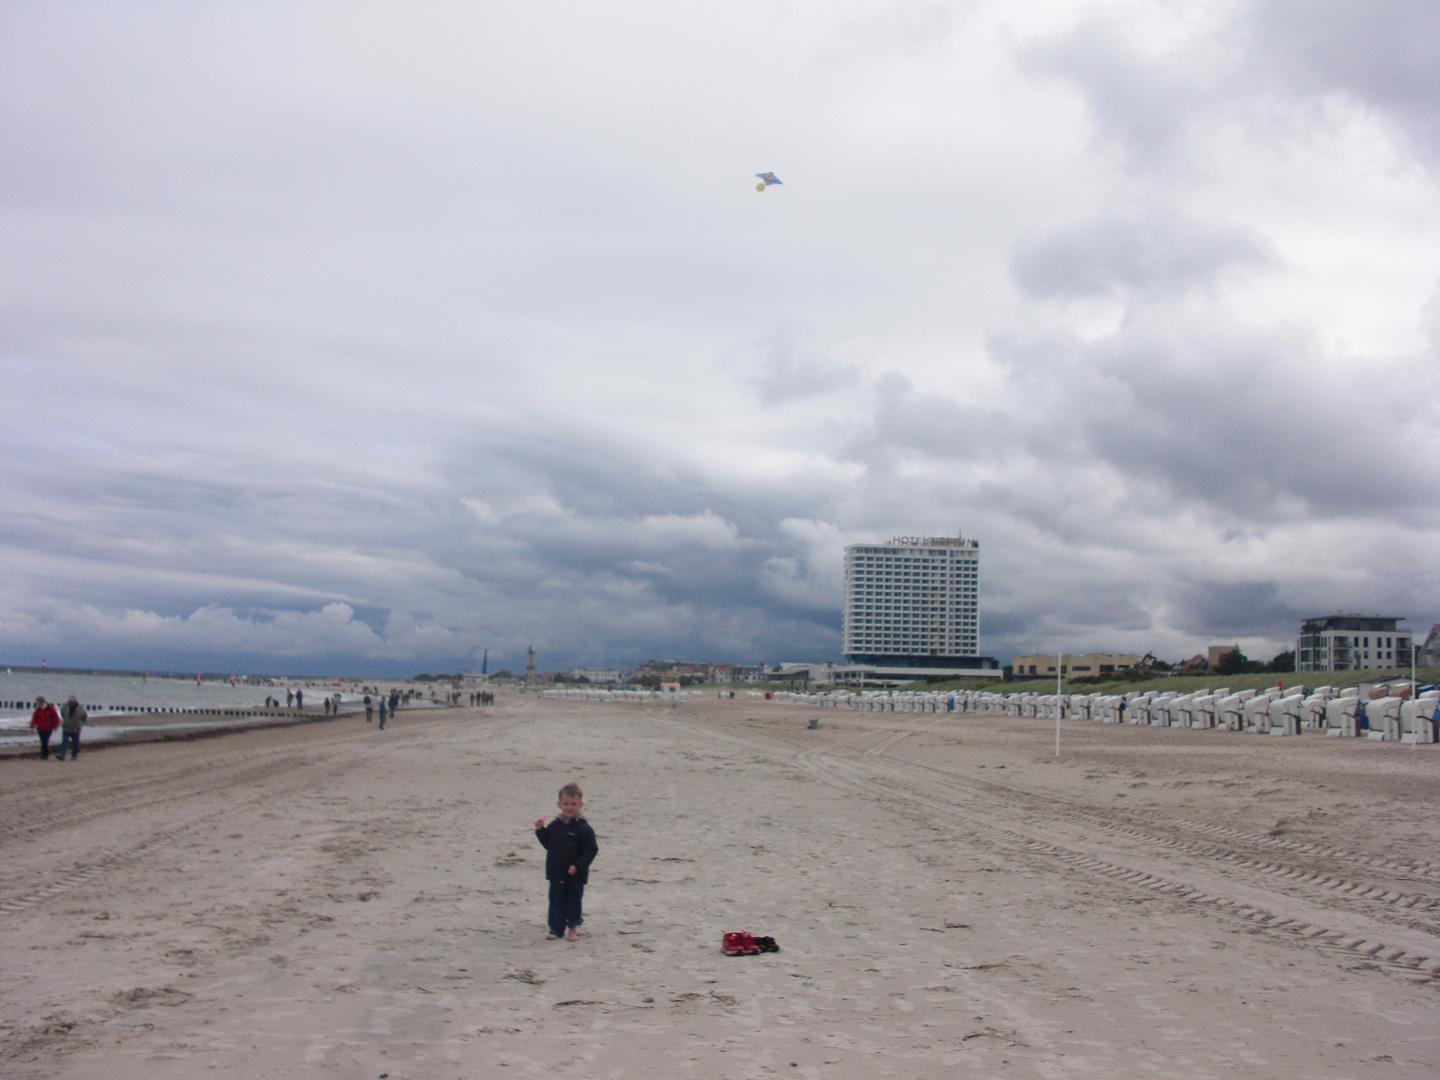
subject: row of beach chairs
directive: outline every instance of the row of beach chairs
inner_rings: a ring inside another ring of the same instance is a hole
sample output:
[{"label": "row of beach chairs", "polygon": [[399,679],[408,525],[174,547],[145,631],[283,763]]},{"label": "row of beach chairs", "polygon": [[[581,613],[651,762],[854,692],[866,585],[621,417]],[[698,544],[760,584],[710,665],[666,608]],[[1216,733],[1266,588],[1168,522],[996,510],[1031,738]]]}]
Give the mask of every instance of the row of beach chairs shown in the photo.
[{"label": "row of beach chairs", "polygon": [[855,711],[932,712],[971,711],[1013,716],[1095,721],[1105,723],[1221,730],[1280,736],[1313,731],[1336,737],[1367,737],[1374,740],[1413,743],[1434,743],[1440,735],[1440,691],[1425,691],[1415,701],[1393,696],[1362,701],[1356,688],[1277,686],[1267,690],[1203,689],[1188,693],[1164,692],[1131,692],[1123,695],[968,692],[936,693],[900,691],[834,692],[827,694],[776,693],[776,700],[801,701],[821,707],[844,707]]},{"label": "row of beach chairs", "polygon": [[[1289,737],[1309,730],[1333,736],[1419,744],[1435,743],[1440,736],[1440,691],[1425,691],[1414,700],[1393,696],[1362,701],[1356,688],[1278,686],[1265,690],[1204,689],[1191,692],[1132,692],[1121,695],[1010,693],[987,691],[881,691],[810,693],[775,690],[768,700],[858,711],[917,713],[978,712],[1009,716],[1151,726],[1220,730]],[[708,696],[699,691],[610,690],[597,688],[559,688],[542,691],[543,698],[600,702],[675,702]],[[760,692],[750,691],[746,697],[761,697]]]}]

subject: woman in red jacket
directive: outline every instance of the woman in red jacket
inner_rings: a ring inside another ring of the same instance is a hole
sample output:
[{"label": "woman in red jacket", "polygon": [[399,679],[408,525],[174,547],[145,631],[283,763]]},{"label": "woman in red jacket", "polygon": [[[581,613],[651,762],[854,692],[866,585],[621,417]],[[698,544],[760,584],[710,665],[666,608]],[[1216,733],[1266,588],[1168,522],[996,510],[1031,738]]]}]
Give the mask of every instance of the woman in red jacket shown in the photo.
[{"label": "woman in red jacket", "polygon": [[36,707],[32,715],[29,726],[37,731],[40,741],[40,755],[42,759],[49,757],[49,743],[52,732],[60,726],[60,718],[54,706],[48,703],[43,696],[36,696]]}]

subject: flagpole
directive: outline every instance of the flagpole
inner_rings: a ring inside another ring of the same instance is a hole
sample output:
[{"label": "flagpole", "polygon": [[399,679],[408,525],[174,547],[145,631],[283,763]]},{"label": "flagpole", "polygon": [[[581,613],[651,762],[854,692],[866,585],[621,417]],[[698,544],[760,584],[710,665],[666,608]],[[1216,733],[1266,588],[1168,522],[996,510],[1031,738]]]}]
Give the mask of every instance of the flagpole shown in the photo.
[{"label": "flagpole", "polygon": [[1411,639],[1412,679],[1409,698],[1412,705],[1416,726],[1414,736],[1415,740],[1412,744],[1412,751],[1417,749],[1419,740],[1419,717],[1417,669],[1415,641],[1415,636],[1412,632]]},{"label": "flagpole", "polygon": [[1063,663],[1063,650],[1057,656],[1056,718],[1055,747],[1054,755],[1057,759],[1060,755],[1061,721],[1063,707],[1060,700]]}]

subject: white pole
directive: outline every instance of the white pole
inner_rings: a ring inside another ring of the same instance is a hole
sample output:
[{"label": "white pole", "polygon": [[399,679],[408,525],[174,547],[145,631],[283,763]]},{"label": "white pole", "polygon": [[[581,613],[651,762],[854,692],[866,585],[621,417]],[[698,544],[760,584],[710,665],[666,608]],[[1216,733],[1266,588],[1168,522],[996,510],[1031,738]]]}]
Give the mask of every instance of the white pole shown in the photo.
[{"label": "white pole", "polygon": [[1411,634],[1412,680],[1409,698],[1416,720],[1415,742],[1412,742],[1412,752],[1418,747],[1419,736],[1418,731],[1419,714],[1417,670],[1415,640],[1414,634]]},{"label": "white pole", "polygon": [[1057,656],[1056,718],[1055,747],[1054,755],[1057,759],[1060,755],[1061,723],[1062,707],[1060,700],[1063,659],[1063,650]]}]

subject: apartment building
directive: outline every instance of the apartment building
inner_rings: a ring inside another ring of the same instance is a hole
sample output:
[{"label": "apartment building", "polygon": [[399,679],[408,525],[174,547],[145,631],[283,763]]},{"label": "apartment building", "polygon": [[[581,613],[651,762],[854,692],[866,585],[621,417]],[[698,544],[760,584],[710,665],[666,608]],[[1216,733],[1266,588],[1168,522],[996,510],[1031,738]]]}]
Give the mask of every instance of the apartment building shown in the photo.
[{"label": "apartment building", "polygon": [[1103,674],[1128,671],[1142,665],[1145,658],[1134,654],[1117,654],[1094,653],[1082,655],[1067,655],[1061,658],[1054,654],[1037,654],[1029,656],[1016,656],[1012,658],[1012,671],[1016,678],[1045,677],[1055,679],[1059,664],[1059,674],[1072,678],[1088,678]]},{"label": "apartment building", "polygon": [[1358,670],[1372,668],[1401,668],[1410,666],[1411,632],[1397,628],[1402,617],[1363,616],[1347,613],[1304,620],[1296,645],[1296,672],[1312,672]]},{"label": "apartment building", "polygon": [[896,537],[884,544],[855,544],[845,548],[844,582],[843,651],[845,664],[910,669],[971,669],[977,667],[979,612],[979,541],[958,537]]},{"label": "apartment building", "polygon": [[568,676],[569,681],[575,682],[583,679],[589,683],[602,684],[611,684],[619,681],[621,675],[617,667],[590,667],[578,666],[571,669]]}]

